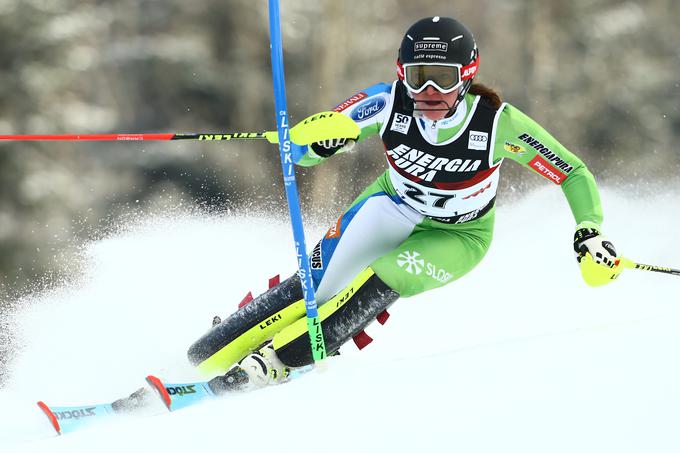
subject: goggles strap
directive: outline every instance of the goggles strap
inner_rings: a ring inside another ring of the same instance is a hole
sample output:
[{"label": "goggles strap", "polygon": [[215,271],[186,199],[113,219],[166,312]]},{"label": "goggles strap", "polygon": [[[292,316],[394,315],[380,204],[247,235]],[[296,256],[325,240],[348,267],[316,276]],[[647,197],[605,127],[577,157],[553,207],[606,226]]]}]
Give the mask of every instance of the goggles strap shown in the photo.
[{"label": "goggles strap", "polygon": [[479,63],[479,56],[472,62],[468,65],[463,67],[460,72],[460,77],[462,81],[468,80],[473,78],[476,74],[478,69]]},{"label": "goggles strap", "polygon": [[401,59],[397,59],[396,63],[397,71],[397,75],[399,80],[403,81],[405,78],[405,74],[403,65],[400,60]]}]

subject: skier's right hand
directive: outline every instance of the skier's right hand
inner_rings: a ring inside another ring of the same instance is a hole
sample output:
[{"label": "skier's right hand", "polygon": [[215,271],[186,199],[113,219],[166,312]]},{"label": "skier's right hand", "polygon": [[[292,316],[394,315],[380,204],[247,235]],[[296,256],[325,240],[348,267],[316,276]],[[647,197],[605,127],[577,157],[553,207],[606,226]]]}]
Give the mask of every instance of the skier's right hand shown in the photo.
[{"label": "skier's right hand", "polygon": [[356,142],[354,139],[346,138],[338,138],[336,139],[331,139],[315,142],[310,145],[313,152],[320,157],[327,158],[342,150],[343,152],[351,150]]},{"label": "skier's right hand", "polygon": [[594,261],[598,264],[613,268],[617,263],[617,253],[613,244],[608,240],[595,228],[578,228],[574,236],[574,250],[579,264],[588,252]]},{"label": "skier's right hand", "polygon": [[584,227],[579,226],[574,236],[574,250],[580,266],[582,276],[586,283],[591,286],[602,286],[616,280],[625,267],[621,263],[621,259],[618,255],[612,243],[602,236],[599,230],[590,226]]}]

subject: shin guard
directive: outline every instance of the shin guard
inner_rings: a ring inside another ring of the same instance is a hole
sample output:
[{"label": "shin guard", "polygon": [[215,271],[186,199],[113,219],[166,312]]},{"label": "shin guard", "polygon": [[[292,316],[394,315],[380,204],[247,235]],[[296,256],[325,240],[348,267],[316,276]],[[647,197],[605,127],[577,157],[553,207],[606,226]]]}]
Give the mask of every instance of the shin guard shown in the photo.
[{"label": "shin guard", "polygon": [[[319,307],[319,316],[328,355],[332,355],[345,343],[355,336],[399,298],[399,294],[386,285],[371,269],[368,268],[362,272],[341,292]],[[279,360],[289,367],[300,367],[313,362],[306,318],[302,318],[275,335],[273,339],[273,345]]]},{"label": "shin guard", "polygon": [[299,278],[296,274],[265,292],[216,325],[190,346],[188,353],[189,361],[205,374],[223,373],[249,353],[256,349],[288,325],[305,316],[305,307]]}]

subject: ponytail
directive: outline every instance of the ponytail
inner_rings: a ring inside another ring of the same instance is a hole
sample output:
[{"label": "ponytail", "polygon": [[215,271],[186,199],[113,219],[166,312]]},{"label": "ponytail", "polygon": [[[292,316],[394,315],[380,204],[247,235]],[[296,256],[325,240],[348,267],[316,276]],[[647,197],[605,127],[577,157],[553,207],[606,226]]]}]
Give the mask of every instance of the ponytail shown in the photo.
[{"label": "ponytail", "polygon": [[498,92],[492,88],[480,83],[473,83],[470,88],[469,93],[480,96],[489,102],[496,110],[499,109],[503,101],[502,100]]}]

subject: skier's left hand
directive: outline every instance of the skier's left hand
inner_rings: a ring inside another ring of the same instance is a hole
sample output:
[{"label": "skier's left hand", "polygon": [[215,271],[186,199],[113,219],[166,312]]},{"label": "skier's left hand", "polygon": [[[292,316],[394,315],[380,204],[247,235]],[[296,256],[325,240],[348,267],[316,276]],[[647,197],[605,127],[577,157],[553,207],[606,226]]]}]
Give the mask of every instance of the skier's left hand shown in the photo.
[{"label": "skier's left hand", "polygon": [[579,264],[586,255],[586,252],[590,254],[595,263],[606,266],[610,268],[614,268],[617,260],[617,253],[613,244],[608,240],[595,228],[580,228],[575,232],[574,239],[574,250]]}]

